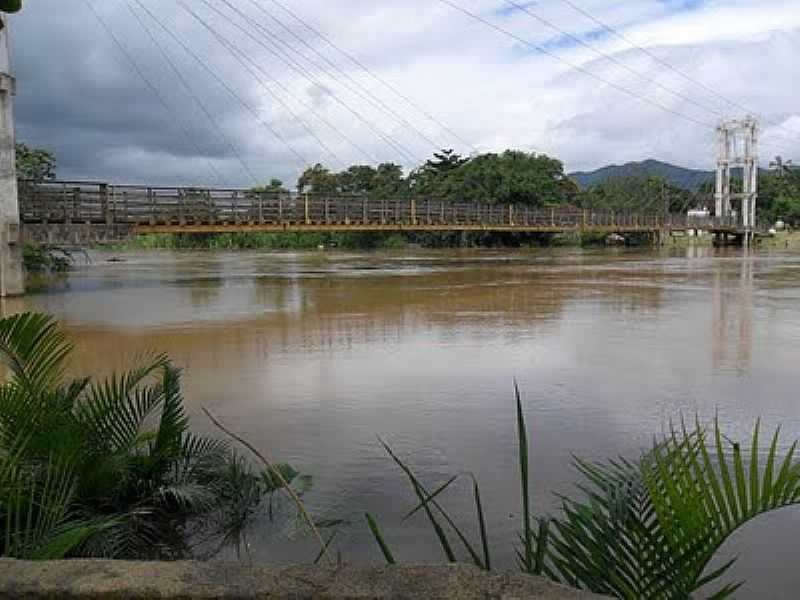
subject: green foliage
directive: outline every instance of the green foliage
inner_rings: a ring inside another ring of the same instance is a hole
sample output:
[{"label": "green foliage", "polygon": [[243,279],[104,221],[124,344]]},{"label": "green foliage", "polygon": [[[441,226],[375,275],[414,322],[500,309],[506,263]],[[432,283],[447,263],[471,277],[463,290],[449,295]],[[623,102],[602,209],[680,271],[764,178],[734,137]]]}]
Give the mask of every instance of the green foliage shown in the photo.
[{"label": "green foliage", "polygon": [[[800,503],[800,465],[795,460],[797,441],[781,456],[778,430],[773,435],[765,453],[760,444],[760,426],[758,422],[745,446],[725,437],[717,420],[710,432],[697,421],[691,429],[683,423],[636,460],[619,459],[596,464],[575,459],[580,478],[578,498],[562,497],[562,511],[557,517],[533,518],[528,493],[528,439],[519,391],[516,395],[520,480],[522,491],[522,548],[517,552],[521,570],[598,593],[633,600],[687,599],[710,586],[718,587],[711,598],[727,598],[741,586],[741,582],[720,582],[736,559],[711,570],[709,566],[722,545],[743,526],[762,514]],[[475,564],[490,569],[485,521],[477,483],[473,479],[478,529],[484,550],[484,559],[478,557],[469,541],[436,499],[457,478],[453,477],[430,494],[416,475],[384,444],[385,449],[405,473],[421,503],[406,516],[411,516],[423,507],[449,562],[455,559],[447,532],[437,517],[444,519],[450,531],[454,532]]]},{"label": "green foliage", "polygon": [[336,195],[350,194],[375,198],[434,197],[438,199],[495,203],[515,203],[533,206],[564,203],[577,192],[577,186],[565,175],[562,162],[543,155],[510,150],[498,154],[484,154],[469,158],[462,157],[452,150],[444,150],[434,154],[433,158],[406,176],[400,166],[390,163],[381,164],[376,168],[364,165],[355,165],[340,173],[335,173],[319,164],[306,170],[299,178],[297,187],[300,192]]},{"label": "green foliage", "polygon": [[448,175],[448,196],[453,199],[503,204],[517,204],[535,207],[564,204],[577,192],[577,187],[564,173],[563,163],[544,155],[508,150],[500,154],[488,154],[480,155],[467,161]]},{"label": "green foliage", "polygon": [[383,163],[375,167],[364,165],[355,165],[340,173],[334,173],[319,164],[306,170],[298,179],[297,188],[300,193],[307,192],[317,194],[340,195],[352,195],[387,198],[398,198],[408,196],[408,185],[401,166],[391,163]]},{"label": "green foliage", "polygon": [[27,272],[32,273],[55,272],[64,272],[69,270],[72,264],[72,256],[67,252],[63,250],[47,248],[38,245],[30,244],[26,244],[23,249],[23,264]]},{"label": "green foliage", "polygon": [[17,176],[21,179],[26,179],[38,181],[51,180],[55,178],[56,174],[56,159],[52,152],[43,149],[31,148],[23,143],[17,143],[15,148],[16,150],[16,166]]},{"label": "green foliage", "polygon": [[[58,558],[78,556],[142,559],[172,559],[213,555],[222,545],[237,544],[245,527],[279,486],[273,480],[253,470],[222,441],[190,434],[180,386],[180,372],[163,356],[153,357],[131,371],[99,381],[66,378],[66,363],[72,348],[51,317],[27,313],[0,320],[0,355],[11,376],[0,388],[0,556],[19,558]],[[283,472],[293,480],[297,473],[283,466]]]},{"label": "green foliage", "polygon": [[[710,433],[697,423],[694,428],[674,431],[636,462],[621,460],[600,464],[576,463],[585,480],[581,487],[586,497],[580,500],[564,499],[564,517],[555,519],[548,549],[549,575],[567,583],[623,598],[686,598],[720,579],[732,565],[732,560],[709,573],[708,566],[721,546],[735,531],[761,514],[800,502],[800,472],[794,460],[795,444],[782,459],[778,457],[779,439],[775,431],[762,467],[758,422],[747,445],[749,456],[745,456],[742,446],[724,437],[717,422]],[[742,584],[727,583],[715,593],[714,598],[728,597]]]},{"label": "green foliage", "polygon": [[177,249],[212,250],[226,249],[251,250],[257,249],[276,250],[316,249],[321,246],[328,248],[361,249],[395,249],[404,247],[409,241],[408,236],[401,234],[386,234],[378,232],[298,232],[276,233],[244,232],[208,235],[182,234],[149,234],[138,236],[132,241],[113,247],[117,249]]},{"label": "green foliage", "polygon": [[771,225],[778,220],[782,220],[793,228],[800,227],[800,170],[790,168],[782,163],[781,170],[761,175],[759,181],[759,216],[763,223]]},{"label": "green foliage", "polygon": [[282,181],[273,177],[267,185],[254,187],[251,191],[255,193],[265,193],[270,194],[287,193],[288,191],[284,186]]},{"label": "green foliage", "polygon": [[7,13],[15,13],[20,11],[22,7],[22,0],[0,0],[0,11]]}]

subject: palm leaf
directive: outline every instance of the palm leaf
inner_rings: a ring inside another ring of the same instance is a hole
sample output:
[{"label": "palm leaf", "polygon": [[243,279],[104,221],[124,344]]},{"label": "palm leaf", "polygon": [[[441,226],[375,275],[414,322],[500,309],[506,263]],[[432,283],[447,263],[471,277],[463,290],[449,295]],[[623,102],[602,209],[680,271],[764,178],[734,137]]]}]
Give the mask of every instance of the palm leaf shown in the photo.
[{"label": "palm leaf", "polygon": [[[739,528],[760,514],[800,502],[800,469],[793,460],[796,445],[792,445],[779,466],[779,433],[775,431],[763,462],[760,447],[760,422],[756,424],[747,445],[727,441],[717,420],[710,435],[697,422],[692,430],[682,422],[680,428],[674,428],[636,463],[623,460],[600,463],[575,462],[584,479],[579,487],[584,497],[578,500],[563,498],[563,515],[552,520],[544,568],[546,574],[565,583],[622,598],[667,600],[690,597],[702,587],[714,585],[727,574],[734,561],[730,561],[710,572],[706,569],[722,544]],[[741,583],[724,583],[712,596],[721,599],[730,596]],[[525,569],[524,554],[519,556]]]},{"label": "palm leaf", "polygon": [[58,327],[54,318],[47,315],[32,313],[23,313],[0,320],[0,358],[8,367],[17,381],[32,392],[38,392],[58,386],[63,377],[66,359],[72,347]]}]

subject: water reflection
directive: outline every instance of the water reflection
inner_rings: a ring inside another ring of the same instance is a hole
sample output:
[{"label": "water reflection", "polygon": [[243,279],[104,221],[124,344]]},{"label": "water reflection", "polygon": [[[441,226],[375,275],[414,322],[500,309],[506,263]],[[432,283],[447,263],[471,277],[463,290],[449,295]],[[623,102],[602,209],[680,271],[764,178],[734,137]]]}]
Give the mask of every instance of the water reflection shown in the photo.
[{"label": "water reflection", "polygon": [[713,321],[711,336],[712,342],[712,364],[714,369],[735,369],[743,373],[750,368],[753,342],[754,267],[755,261],[753,255],[745,254],[739,261],[739,271],[724,269],[722,265],[718,266],[714,274],[712,291]]}]

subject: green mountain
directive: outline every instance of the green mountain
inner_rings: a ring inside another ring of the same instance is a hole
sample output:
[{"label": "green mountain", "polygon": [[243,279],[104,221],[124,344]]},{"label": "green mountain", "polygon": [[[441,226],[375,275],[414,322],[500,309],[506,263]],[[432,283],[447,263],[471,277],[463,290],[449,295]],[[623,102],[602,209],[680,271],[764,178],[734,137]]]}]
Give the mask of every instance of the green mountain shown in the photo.
[{"label": "green mountain", "polygon": [[569,175],[583,189],[603,183],[608,180],[620,178],[657,176],[665,179],[669,184],[689,190],[697,190],[704,184],[714,180],[715,172],[690,169],[681,167],[655,160],[650,159],[640,162],[633,162],[622,165],[611,165],[589,172],[576,172]]}]

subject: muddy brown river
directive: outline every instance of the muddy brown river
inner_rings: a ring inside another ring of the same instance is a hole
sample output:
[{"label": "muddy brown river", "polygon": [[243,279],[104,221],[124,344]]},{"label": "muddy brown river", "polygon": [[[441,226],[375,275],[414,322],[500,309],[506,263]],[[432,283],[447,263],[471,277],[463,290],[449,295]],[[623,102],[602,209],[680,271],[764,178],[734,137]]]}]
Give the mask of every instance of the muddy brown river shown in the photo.
[{"label": "muddy brown river", "polygon": [[[416,562],[441,559],[438,546],[422,515],[400,524],[415,499],[402,475],[380,448],[375,435],[383,436],[433,488],[452,474],[474,472],[483,491],[496,563],[511,567],[519,518],[513,381],[520,383],[531,433],[532,479],[536,507],[540,512],[555,511],[554,492],[575,492],[571,455],[597,459],[622,454],[634,456],[681,414],[709,421],[717,410],[729,436],[747,438],[757,416],[769,427],[782,426],[786,442],[800,435],[800,407],[797,400],[800,364],[800,254],[784,251],[695,250],[564,250],[375,253],[153,252],[95,256],[66,278],[41,282],[26,298],[3,301],[4,313],[30,309],[51,312],[63,320],[76,345],[74,372],[100,374],[123,368],[136,355],[149,350],[167,352],[185,371],[185,393],[197,431],[215,432],[200,410],[204,406],[274,459],[288,461],[313,479],[305,498],[316,515],[347,520],[336,540],[346,560],[379,563],[380,556],[364,525],[363,512],[376,514],[398,559]],[[726,546],[723,554],[741,556],[731,576],[749,580],[737,598],[796,598],[800,575],[794,564],[800,545],[800,511],[788,510],[753,523]],[[314,559],[315,546],[290,523],[271,524],[264,518],[248,534],[243,560],[282,562]],[[474,521],[469,479],[463,477],[442,498],[454,515],[470,529]]]}]

